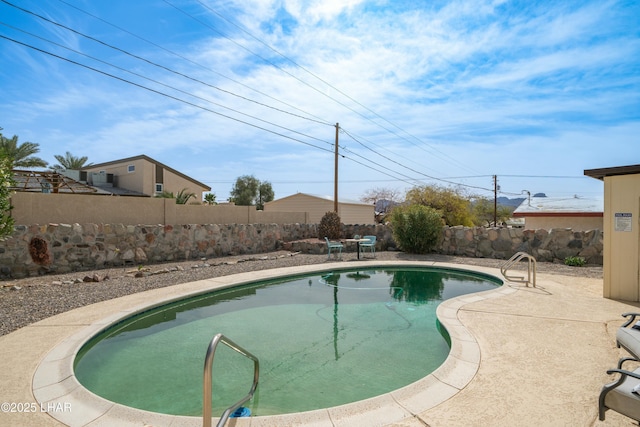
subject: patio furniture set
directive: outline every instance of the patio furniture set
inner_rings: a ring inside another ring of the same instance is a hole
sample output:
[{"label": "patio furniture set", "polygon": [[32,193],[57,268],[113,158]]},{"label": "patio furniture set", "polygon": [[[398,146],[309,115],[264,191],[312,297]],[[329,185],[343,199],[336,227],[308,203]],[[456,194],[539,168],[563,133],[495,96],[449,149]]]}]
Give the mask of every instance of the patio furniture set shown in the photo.
[{"label": "patio furniture set", "polygon": [[640,367],[632,371],[623,369],[623,365],[628,362],[640,362],[640,321],[636,321],[636,317],[640,317],[640,313],[625,313],[621,316],[628,318],[625,322],[616,332],[616,345],[628,351],[631,357],[624,357],[619,360],[616,369],[607,370],[607,374],[620,374],[614,382],[604,385],[599,396],[599,417],[601,421],[605,420],[605,412],[610,409],[640,422]]},{"label": "patio furniture set", "polygon": [[[345,243],[355,243],[356,247],[357,259],[360,259],[361,255],[368,251],[371,255],[372,258],[375,258],[375,254],[376,236],[370,235],[361,237],[357,235],[352,238],[345,239]],[[333,250],[335,258],[341,257],[342,251],[345,245],[341,242],[331,241],[326,236],[325,239],[328,250],[328,259],[330,259],[332,250]]]}]

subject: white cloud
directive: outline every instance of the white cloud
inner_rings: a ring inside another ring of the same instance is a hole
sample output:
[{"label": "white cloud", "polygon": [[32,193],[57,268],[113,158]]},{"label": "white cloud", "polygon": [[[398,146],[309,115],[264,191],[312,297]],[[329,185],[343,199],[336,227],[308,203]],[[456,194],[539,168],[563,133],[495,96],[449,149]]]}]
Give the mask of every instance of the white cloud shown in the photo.
[{"label": "white cloud", "polygon": [[[640,97],[637,72],[640,44],[624,4],[615,1],[574,4],[547,2],[515,5],[505,1],[460,0],[437,3],[411,3],[384,1],[323,1],[253,0],[246,2],[221,1],[208,3],[219,15],[193,5],[202,18],[217,23],[229,39],[187,20],[188,32],[199,36],[178,50],[202,67],[153,48],[136,46],[135,52],[208,84],[204,85],[114,53],[93,52],[104,58],[192,94],[238,110],[241,114],[126,74],[119,75],[235,119],[231,119],[158,95],[8,44],[8,67],[23,66],[25,75],[2,70],[0,87],[15,98],[0,108],[4,129],[41,144],[47,155],[71,152],[98,162],[145,153],[202,181],[232,181],[242,174],[255,174],[259,179],[283,183],[274,187],[278,196],[284,191],[325,193],[332,188],[332,153],[307,146],[311,144],[331,151],[336,122],[386,159],[343,134],[339,137],[353,159],[369,164],[369,168],[344,158],[341,163],[344,192],[353,199],[369,187],[391,185],[406,187],[408,183],[388,177],[461,176],[504,174],[543,175],[579,174],[599,161],[636,163],[632,148],[637,128]],[[524,184],[504,178],[503,186],[519,192]],[[265,42],[315,75],[310,74],[259,42]],[[463,179],[470,185],[487,186],[486,177]],[[87,50],[87,45],[61,36],[63,42]],[[223,17],[246,28],[255,38],[224,21]],[[76,24],[92,31],[91,22],[77,19]],[[219,198],[227,197],[228,191],[221,188]],[[212,84],[238,96],[211,88]],[[323,124],[295,116],[309,116]],[[247,121],[270,132],[239,122]],[[273,65],[251,54],[255,51]],[[616,156],[614,148],[627,156]]]}]

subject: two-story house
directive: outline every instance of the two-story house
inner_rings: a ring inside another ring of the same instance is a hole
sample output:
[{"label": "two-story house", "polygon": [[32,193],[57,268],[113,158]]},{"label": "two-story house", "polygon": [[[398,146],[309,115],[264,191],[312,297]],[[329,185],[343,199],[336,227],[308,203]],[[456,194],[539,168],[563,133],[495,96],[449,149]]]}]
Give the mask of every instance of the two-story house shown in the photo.
[{"label": "two-story house", "polygon": [[90,185],[121,195],[156,196],[165,191],[175,194],[183,190],[190,193],[194,193],[198,202],[203,201],[203,193],[211,191],[211,187],[188,176],[164,164],[145,155],[139,155],[132,157],[96,164],[83,168],[77,179],[85,181]]}]

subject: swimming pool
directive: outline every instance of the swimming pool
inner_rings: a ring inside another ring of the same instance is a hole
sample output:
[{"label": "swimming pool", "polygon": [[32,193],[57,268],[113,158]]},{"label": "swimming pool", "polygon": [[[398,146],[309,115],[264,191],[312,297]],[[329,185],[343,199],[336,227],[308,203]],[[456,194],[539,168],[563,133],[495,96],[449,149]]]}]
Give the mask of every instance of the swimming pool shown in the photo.
[{"label": "swimming pool", "polygon": [[[75,360],[75,373],[80,382],[95,393],[109,400],[145,410],[181,415],[200,415],[202,411],[202,363],[208,342],[214,334],[220,331],[261,358],[262,372],[257,394],[249,405],[256,416],[305,411],[339,405],[376,396],[400,388],[428,375],[446,359],[449,349],[446,337],[440,333],[435,313],[439,302],[467,293],[493,289],[502,282],[489,276],[449,269],[387,267],[334,271],[249,284],[208,295],[199,295],[121,320],[83,346]],[[246,361],[229,352],[216,357],[224,367],[221,372],[214,371],[214,415],[246,392],[252,372]]]}]

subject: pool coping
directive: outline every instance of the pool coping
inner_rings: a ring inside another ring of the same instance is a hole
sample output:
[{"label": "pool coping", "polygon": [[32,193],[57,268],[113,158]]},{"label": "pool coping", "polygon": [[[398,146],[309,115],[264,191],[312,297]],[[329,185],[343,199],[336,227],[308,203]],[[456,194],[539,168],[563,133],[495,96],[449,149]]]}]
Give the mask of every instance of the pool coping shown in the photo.
[{"label": "pool coping", "polygon": [[[119,309],[114,313],[110,307],[103,310],[112,312],[61,338],[61,342],[51,349],[39,363],[32,380],[32,392],[40,407],[58,408],[68,405],[73,411],[50,411],[49,415],[64,424],[78,426],[116,425],[191,426],[202,425],[202,417],[194,417],[167,415],[130,408],[104,399],[85,389],[76,379],[72,369],[75,356],[85,342],[111,325],[130,315],[183,298],[252,282],[279,277],[341,269],[390,267],[394,266],[437,267],[486,274],[500,279],[499,269],[428,261],[376,261],[368,260],[348,264],[332,263],[280,268],[231,275],[182,284],[147,292],[154,302],[141,303],[133,295],[118,298]],[[504,285],[495,289],[461,296],[444,301],[437,307],[437,316],[451,337],[451,350],[445,362],[431,374],[411,384],[383,395],[344,405],[299,413],[234,419],[234,426],[241,427],[300,425],[317,427],[389,425],[413,417],[450,399],[472,381],[480,366],[480,347],[476,339],[458,318],[458,311],[467,304],[507,295],[518,291],[503,280]],[[102,303],[94,304],[93,316],[98,316]]]}]

